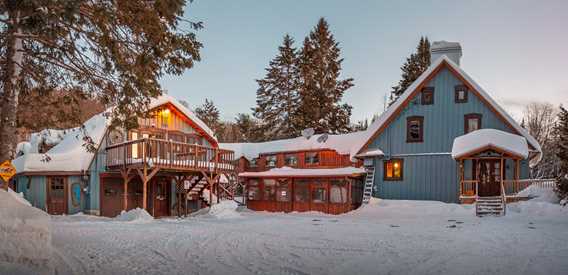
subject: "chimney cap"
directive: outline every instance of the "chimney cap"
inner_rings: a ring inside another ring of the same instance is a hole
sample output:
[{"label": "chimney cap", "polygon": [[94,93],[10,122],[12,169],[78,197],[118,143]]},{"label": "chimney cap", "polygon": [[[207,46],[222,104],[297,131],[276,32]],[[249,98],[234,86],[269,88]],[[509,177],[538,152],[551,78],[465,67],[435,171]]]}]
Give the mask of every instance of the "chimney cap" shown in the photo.
[{"label": "chimney cap", "polygon": [[462,50],[461,45],[457,42],[440,41],[436,41],[432,43],[430,48],[431,60],[432,62],[445,55],[447,57],[458,65],[460,65],[460,60],[462,56]]},{"label": "chimney cap", "polygon": [[454,50],[460,50],[461,52],[461,46],[459,42],[450,42],[442,40],[443,41],[436,41],[432,43],[431,50],[432,52],[436,52]]}]

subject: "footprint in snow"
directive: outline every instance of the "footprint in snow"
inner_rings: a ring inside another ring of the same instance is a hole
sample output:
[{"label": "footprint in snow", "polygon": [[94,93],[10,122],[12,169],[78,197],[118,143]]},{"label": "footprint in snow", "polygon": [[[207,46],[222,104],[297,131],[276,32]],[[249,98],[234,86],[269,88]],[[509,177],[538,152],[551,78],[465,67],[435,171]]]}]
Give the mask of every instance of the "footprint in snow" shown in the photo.
[{"label": "footprint in snow", "polygon": [[333,220],[330,220],[330,222],[334,222],[334,223],[339,221],[336,219]]},{"label": "footprint in snow", "polygon": [[530,226],[527,228],[532,229],[536,229],[536,227]]},{"label": "footprint in snow", "polygon": [[312,221],[317,222],[321,221],[318,219],[313,219]]},{"label": "footprint in snow", "polygon": [[458,226],[454,225],[451,225],[447,226],[447,228],[455,228]]},{"label": "footprint in snow", "polygon": [[463,224],[463,222],[459,221],[454,222],[457,224]]},{"label": "footprint in snow", "polygon": [[448,222],[455,222],[457,220],[451,219],[449,219]]},{"label": "footprint in snow", "polygon": [[398,225],[390,225],[390,227],[397,228],[401,226]]}]

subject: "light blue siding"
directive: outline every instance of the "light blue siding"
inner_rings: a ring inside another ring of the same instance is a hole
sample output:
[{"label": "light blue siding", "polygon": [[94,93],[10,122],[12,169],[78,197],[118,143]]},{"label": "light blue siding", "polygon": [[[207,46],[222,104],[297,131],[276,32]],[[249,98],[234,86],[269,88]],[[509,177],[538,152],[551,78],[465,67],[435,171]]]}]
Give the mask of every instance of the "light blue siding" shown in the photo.
[{"label": "light blue siding", "polygon": [[24,194],[24,198],[30,202],[33,206],[46,211],[46,176],[17,176],[17,191]]},{"label": "light blue siding", "polygon": [[88,199],[86,203],[86,209],[94,213],[100,214],[100,173],[106,172],[106,164],[105,166],[106,158],[106,135],[102,141],[100,146],[89,168],[89,180],[88,195]]},{"label": "light blue siding", "polygon": [[[467,103],[455,103],[454,90],[455,85],[464,85],[448,69],[442,69],[426,86],[435,87],[433,105],[421,105],[420,99],[421,93],[417,94],[403,110],[384,130],[380,135],[371,142],[369,149],[381,149],[385,154],[385,158],[404,158],[403,181],[383,181],[383,160],[378,158],[375,162],[375,195],[382,198],[393,199],[406,199],[437,200],[447,202],[458,202],[458,176],[457,163],[450,156],[454,139],[464,134],[464,115],[472,113],[482,114],[481,124],[482,128],[491,128],[513,133],[511,129],[477,97],[469,91]],[[424,116],[424,141],[420,143],[406,143],[406,137],[407,131],[406,127],[407,117],[412,116]],[[528,178],[528,162],[524,160],[521,164],[521,178]],[[508,165],[507,177],[512,178],[514,165],[511,161]]]},{"label": "light blue siding", "polygon": [[[81,176],[69,176],[67,181],[68,187],[67,185],[68,191],[68,214],[75,214],[79,212],[84,212],[86,207],[86,203],[87,195],[83,190],[85,186]],[[78,193],[75,192],[78,190],[74,190],[74,184],[78,184],[79,188],[80,188]],[[75,199],[76,203],[73,203]]]}]

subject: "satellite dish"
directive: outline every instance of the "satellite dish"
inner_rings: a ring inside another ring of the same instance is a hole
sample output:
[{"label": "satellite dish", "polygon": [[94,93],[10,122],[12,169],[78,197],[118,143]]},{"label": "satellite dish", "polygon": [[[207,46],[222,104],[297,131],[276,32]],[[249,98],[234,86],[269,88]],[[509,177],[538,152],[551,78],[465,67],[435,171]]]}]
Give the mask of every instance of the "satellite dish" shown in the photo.
[{"label": "satellite dish", "polygon": [[325,134],[320,135],[317,140],[320,143],[325,143],[327,140],[329,136],[327,133],[323,133]]},{"label": "satellite dish", "polygon": [[309,139],[314,135],[315,131],[313,128],[307,128],[303,130],[302,131],[301,133],[304,138]]}]

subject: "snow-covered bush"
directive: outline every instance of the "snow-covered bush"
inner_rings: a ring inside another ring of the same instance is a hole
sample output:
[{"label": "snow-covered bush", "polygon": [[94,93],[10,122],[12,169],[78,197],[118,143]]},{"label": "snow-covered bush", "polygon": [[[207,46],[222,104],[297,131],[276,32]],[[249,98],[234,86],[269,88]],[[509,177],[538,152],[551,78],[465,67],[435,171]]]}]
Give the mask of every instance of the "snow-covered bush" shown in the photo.
[{"label": "snow-covered bush", "polygon": [[561,204],[565,206],[568,204],[568,174],[567,174],[563,176],[562,176],[557,179],[557,182],[555,190],[556,193],[561,200]]}]

